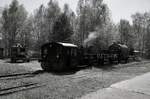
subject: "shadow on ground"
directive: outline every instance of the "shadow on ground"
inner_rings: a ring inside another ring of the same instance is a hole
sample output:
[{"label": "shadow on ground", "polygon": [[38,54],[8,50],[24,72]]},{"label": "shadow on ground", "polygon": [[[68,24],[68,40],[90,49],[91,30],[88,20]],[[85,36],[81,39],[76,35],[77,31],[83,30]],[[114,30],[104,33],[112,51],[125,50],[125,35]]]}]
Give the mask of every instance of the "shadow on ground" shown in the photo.
[{"label": "shadow on ground", "polygon": [[98,66],[90,66],[77,68],[65,70],[59,71],[49,71],[39,70],[34,72],[33,74],[38,74],[49,73],[53,75],[60,75],[58,76],[70,75],[74,74],[82,70],[89,69],[91,69],[93,67],[104,70],[105,71],[112,71],[116,69],[116,68],[118,68],[113,65],[110,65],[106,64],[108,65]]},{"label": "shadow on ground", "polygon": [[[112,71],[116,69],[121,68],[116,65],[121,64],[122,65],[130,63],[130,62],[127,62],[127,63],[123,61],[121,61],[120,63],[107,63],[103,65],[98,65],[93,67],[99,68],[100,69],[104,70],[104,71]],[[132,61],[131,62],[132,62]]]},{"label": "shadow on ground", "polygon": [[31,74],[35,74],[36,75],[45,73],[45,71],[43,70],[39,70],[35,71]]},{"label": "shadow on ground", "polygon": [[93,67],[104,70],[105,71],[112,71],[116,69],[115,65],[112,65],[108,64],[110,65],[106,64],[108,65],[95,66]]},{"label": "shadow on ground", "polygon": [[92,67],[80,67],[72,69],[71,69],[60,71],[50,71],[46,73],[50,73],[54,75],[64,76],[65,75],[71,75],[77,73],[79,71],[86,69],[90,69]]},{"label": "shadow on ground", "polygon": [[73,70],[71,71],[58,71],[60,72],[56,71],[46,71],[42,70],[38,70],[36,71],[35,71],[31,74],[37,75],[47,73],[54,75],[61,75],[59,76],[63,75],[61,76],[65,75],[69,75],[74,74],[78,71]]}]

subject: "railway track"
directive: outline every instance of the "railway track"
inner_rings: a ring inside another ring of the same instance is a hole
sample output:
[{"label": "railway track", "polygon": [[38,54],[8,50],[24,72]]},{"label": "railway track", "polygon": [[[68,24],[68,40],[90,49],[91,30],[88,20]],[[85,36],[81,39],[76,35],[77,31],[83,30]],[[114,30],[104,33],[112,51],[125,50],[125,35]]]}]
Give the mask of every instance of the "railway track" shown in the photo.
[{"label": "railway track", "polygon": [[[0,88],[0,96],[1,96],[14,93],[22,91],[36,88],[41,87],[47,84],[36,82],[26,82],[28,83],[20,84],[18,85],[17,83],[15,87],[13,84],[13,87]],[[29,77],[31,78],[35,76],[35,74],[33,73],[20,73],[16,74],[4,75],[0,76],[0,80],[4,80],[9,82],[17,79],[21,79]]]},{"label": "railway track", "polygon": [[[0,88],[0,96],[11,94],[18,92],[32,89],[37,88],[44,86],[46,86],[48,82],[40,83],[42,82],[31,82],[29,83],[19,84],[18,86],[16,83],[16,86],[3,88]],[[61,80],[68,80],[77,81],[82,80],[93,77],[97,75],[97,73],[87,72],[82,72],[84,73],[75,74],[67,76],[64,77],[64,79],[62,78],[57,80],[57,81]],[[0,80],[4,80],[5,82],[5,80],[9,82],[10,81],[12,81],[18,79],[29,78],[27,77],[32,78],[36,76],[36,74],[34,73],[17,73],[19,74],[4,75],[0,76]]]},{"label": "railway track", "polygon": [[18,92],[22,91],[36,88],[44,86],[44,84],[34,83],[28,83],[30,84],[25,84],[14,87],[4,88],[5,89],[0,89],[0,96],[6,95]]},{"label": "railway track", "polygon": [[29,77],[34,77],[36,75],[32,73],[17,73],[19,74],[14,74],[4,75],[0,76],[0,80],[10,80],[13,79],[11,80],[17,79]]}]

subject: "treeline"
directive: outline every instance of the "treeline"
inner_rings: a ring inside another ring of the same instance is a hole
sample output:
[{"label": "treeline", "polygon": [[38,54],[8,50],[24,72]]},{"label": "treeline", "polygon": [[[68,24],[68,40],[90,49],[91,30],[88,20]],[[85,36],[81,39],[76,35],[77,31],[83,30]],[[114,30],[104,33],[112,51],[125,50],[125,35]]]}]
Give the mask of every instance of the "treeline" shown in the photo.
[{"label": "treeline", "polygon": [[150,43],[149,39],[150,31],[150,13],[146,12],[147,13],[136,13],[132,15],[133,23],[134,24],[130,24],[128,20],[122,19],[118,25],[113,23],[111,17],[110,10],[106,4],[101,0],[79,0],[78,2],[77,9],[76,13],[70,9],[69,5],[65,4],[63,10],[61,10],[56,0],[50,0],[46,7],[42,5],[37,9],[36,9],[32,15],[27,13],[27,12],[23,5],[20,5],[17,0],[13,0],[11,4],[3,10],[2,15],[0,19],[0,31],[3,35],[3,46],[8,54],[11,46],[17,43],[20,43],[26,47],[27,49],[32,50],[39,51],[41,45],[47,42],[53,41],[60,42],[67,42],[85,46],[92,46],[96,49],[104,49],[108,47],[112,42],[120,42],[126,44],[131,47],[144,53],[150,53]]},{"label": "treeline", "polygon": [[132,18],[132,24],[128,23],[130,22],[126,20],[120,20],[120,22],[118,28],[120,36],[120,41],[123,43],[127,44],[128,46],[133,48],[141,52],[142,55],[147,57],[150,58],[150,12],[147,12],[143,13],[136,13],[131,16]]}]

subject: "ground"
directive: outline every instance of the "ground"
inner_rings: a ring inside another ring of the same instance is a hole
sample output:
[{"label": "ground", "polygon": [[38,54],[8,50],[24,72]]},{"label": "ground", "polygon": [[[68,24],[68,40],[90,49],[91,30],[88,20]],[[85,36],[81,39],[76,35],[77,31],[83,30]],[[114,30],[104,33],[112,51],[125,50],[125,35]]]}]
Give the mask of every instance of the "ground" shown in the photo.
[{"label": "ground", "polygon": [[[19,63],[13,64],[6,61],[1,60],[0,63],[0,98],[3,99],[55,99],[70,99],[78,98],[91,92],[93,92],[103,88],[106,88],[115,83],[124,80],[132,78],[150,71],[150,61],[146,60],[141,62],[131,62],[127,64],[120,64],[111,66],[105,65],[107,66],[102,66],[83,69],[75,72],[59,73],[51,73],[45,72],[40,68],[40,64],[36,61],[32,61],[29,63]],[[32,87],[28,88],[29,83],[30,84],[37,84],[36,87]],[[14,76],[10,77],[10,75],[15,74],[21,74],[26,74],[24,75]],[[18,89],[18,86],[22,86],[23,85],[27,85],[22,87]],[[8,77],[4,76],[8,75]]]}]

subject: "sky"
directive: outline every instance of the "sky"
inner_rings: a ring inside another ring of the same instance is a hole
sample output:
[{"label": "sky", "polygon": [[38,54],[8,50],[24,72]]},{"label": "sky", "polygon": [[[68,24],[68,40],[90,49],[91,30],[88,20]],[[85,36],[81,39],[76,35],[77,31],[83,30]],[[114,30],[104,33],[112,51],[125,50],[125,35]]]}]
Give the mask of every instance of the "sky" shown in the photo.
[{"label": "sky", "polygon": [[130,21],[130,22],[132,21],[131,16],[131,15],[136,13],[137,12],[142,12],[140,13],[146,12],[150,12],[150,0],[104,0],[105,3],[108,4],[109,9],[110,7],[112,17],[114,22],[117,23],[121,20],[119,19],[126,19]]},{"label": "sky", "polygon": [[[104,0],[104,1],[108,6],[110,10],[112,18],[112,20],[116,23],[118,23],[120,19],[126,19],[130,21],[131,22],[132,18],[131,20],[131,15],[137,12],[141,12],[141,13],[146,11],[150,11],[150,0]],[[42,4],[44,4],[46,7],[49,0],[17,0],[21,3],[19,4],[24,4],[25,7],[29,13],[31,13]],[[58,1],[61,8],[63,8],[63,5],[66,3],[68,3],[70,7],[73,11],[76,11],[76,8],[78,0],[56,0]],[[6,5],[8,6],[11,2],[13,0],[0,0],[0,7],[5,7]]]}]

